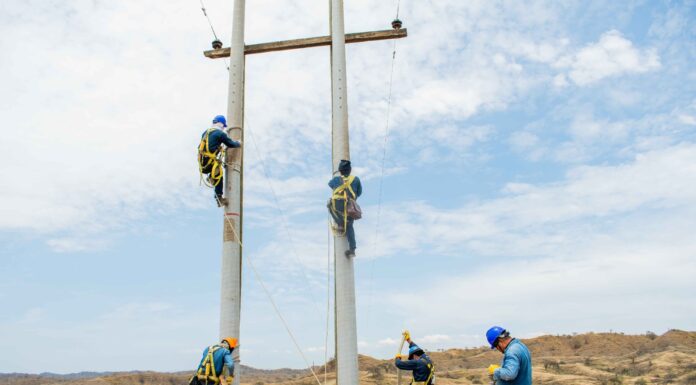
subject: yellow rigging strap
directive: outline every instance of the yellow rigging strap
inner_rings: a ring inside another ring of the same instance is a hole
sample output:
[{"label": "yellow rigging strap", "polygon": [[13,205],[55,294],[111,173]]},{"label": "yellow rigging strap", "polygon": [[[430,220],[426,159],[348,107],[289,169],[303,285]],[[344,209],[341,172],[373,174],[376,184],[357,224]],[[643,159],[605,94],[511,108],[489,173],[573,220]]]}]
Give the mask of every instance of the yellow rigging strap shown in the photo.
[{"label": "yellow rigging strap", "polygon": [[198,369],[197,373],[197,377],[200,382],[217,384],[220,382],[220,378],[216,372],[214,360],[214,352],[221,348],[219,345],[213,345],[208,348],[207,354],[204,360]]},{"label": "yellow rigging strap", "polygon": [[331,201],[331,209],[334,213],[338,212],[336,208],[336,200],[341,199],[344,201],[342,216],[343,218],[343,233],[339,235],[344,235],[347,230],[347,207],[348,195],[347,196],[348,190],[351,195],[351,199],[356,199],[356,195],[351,185],[354,180],[355,180],[355,176],[351,176],[345,177],[341,176],[343,184],[335,189],[332,194]]},{"label": "yellow rigging strap", "polygon": [[[214,187],[221,183],[223,174],[222,169],[222,163],[220,156],[222,153],[222,146],[219,146],[215,152],[211,152],[209,146],[209,135],[217,128],[211,128],[206,131],[204,136],[201,140],[198,149],[198,157],[200,180],[208,187]],[[202,176],[207,173],[209,173],[209,177],[207,179]]]},{"label": "yellow rigging strap", "polygon": [[[430,371],[428,376],[426,380],[424,381],[415,381],[415,377],[413,377],[411,384],[412,385],[429,385],[432,378],[434,374],[434,366],[432,362],[433,361],[431,361],[427,363],[427,367],[428,367]],[[420,358],[423,359],[423,357]]]}]

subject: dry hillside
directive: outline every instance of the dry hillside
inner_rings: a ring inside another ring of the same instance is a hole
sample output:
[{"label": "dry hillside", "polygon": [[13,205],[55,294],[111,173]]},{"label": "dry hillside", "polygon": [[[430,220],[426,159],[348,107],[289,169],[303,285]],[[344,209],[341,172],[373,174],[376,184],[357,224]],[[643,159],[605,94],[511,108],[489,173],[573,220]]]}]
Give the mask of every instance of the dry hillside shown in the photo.
[{"label": "dry hillside", "polygon": [[[534,370],[534,384],[583,385],[655,384],[696,385],[696,333],[673,330],[659,336],[649,333],[642,335],[627,335],[616,333],[593,333],[570,336],[545,336],[524,340],[532,351]],[[500,360],[500,354],[487,348],[456,349],[429,353],[436,365],[437,385],[460,384],[488,384],[484,368]],[[101,376],[89,376],[81,378],[66,378],[29,375],[0,375],[0,385],[76,384],[83,385],[146,385],[185,384],[189,373],[165,373],[143,372],[139,373],[118,373]],[[243,385],[311,385],[317,383],[304,371],[282,369],[268,371],[245,368]],[[360,356],[361,385],[386,384],[396,384],[396,372],[391,361]],[[333,365],[329,364],[328,385],[335,384]],[[315,368],[323,379],[324,368]]]}]

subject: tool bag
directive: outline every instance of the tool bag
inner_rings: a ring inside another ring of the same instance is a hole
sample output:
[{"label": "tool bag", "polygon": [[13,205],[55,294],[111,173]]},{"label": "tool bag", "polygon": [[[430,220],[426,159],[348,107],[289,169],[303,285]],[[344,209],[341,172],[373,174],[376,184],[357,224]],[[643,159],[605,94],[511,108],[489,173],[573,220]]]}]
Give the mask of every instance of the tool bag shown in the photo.
[{"label": "tool bag", "polygon": [[345,202],[344,207],[344,213],[346,218],[357,220],[362,218],[362,211],[356,200],[356,195],[352,188],[351,184],[355,180],[355,176],[349,176],[347,177],[341,177],[343,181],[343,184],[335,189],[332,196],[331,203],[334,211],[336,211],[335,202],[337,199],[341,199]]}]

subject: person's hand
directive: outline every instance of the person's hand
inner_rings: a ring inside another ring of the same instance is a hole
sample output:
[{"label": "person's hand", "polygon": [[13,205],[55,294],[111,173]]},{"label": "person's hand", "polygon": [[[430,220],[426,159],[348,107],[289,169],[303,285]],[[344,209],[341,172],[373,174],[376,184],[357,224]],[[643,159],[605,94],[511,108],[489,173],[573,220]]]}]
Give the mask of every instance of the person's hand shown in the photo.
[{"label": "person's hand", "polygon": [[403,356],[400,354],[396,354],[395,357],[396,360],[401,360]]},{"label": "person's hand", "polygon": [[408,330],[404,330],[404,332],[402,334],[404,338],[406,341],[410,341],[410,332]]},{"label": "person's hand", "polygon": [[241,147],[242,143],[242,140],[236,140],[240,145]]},{"label": "person's hand", "polygon": [[496,369],[500,368],[500,366],[495,364],[493,364],[488,367],[488,372],[490,376],[494,376],[493,375]]}]

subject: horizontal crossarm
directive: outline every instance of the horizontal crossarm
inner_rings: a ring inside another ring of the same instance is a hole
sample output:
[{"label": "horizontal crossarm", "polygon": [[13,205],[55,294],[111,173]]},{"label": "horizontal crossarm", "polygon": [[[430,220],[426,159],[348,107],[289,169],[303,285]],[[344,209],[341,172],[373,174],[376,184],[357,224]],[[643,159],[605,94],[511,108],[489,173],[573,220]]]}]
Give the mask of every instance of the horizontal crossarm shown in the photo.
[{"label": "horizontal crossarm", "polygon": [[[245,46],[245,55],[270,52],[331,45],[331,36],[323,36],[319,37],[315,37],[248,45]],[[379,31],[365,32],[345,34],[345,43],[357,43],[361,42],[402,38],[407,37],[407,29],[395,29]],[[212,59],[230,57],[230,48],[222,48],[220,49],[204,51],[205,56]]]}]

